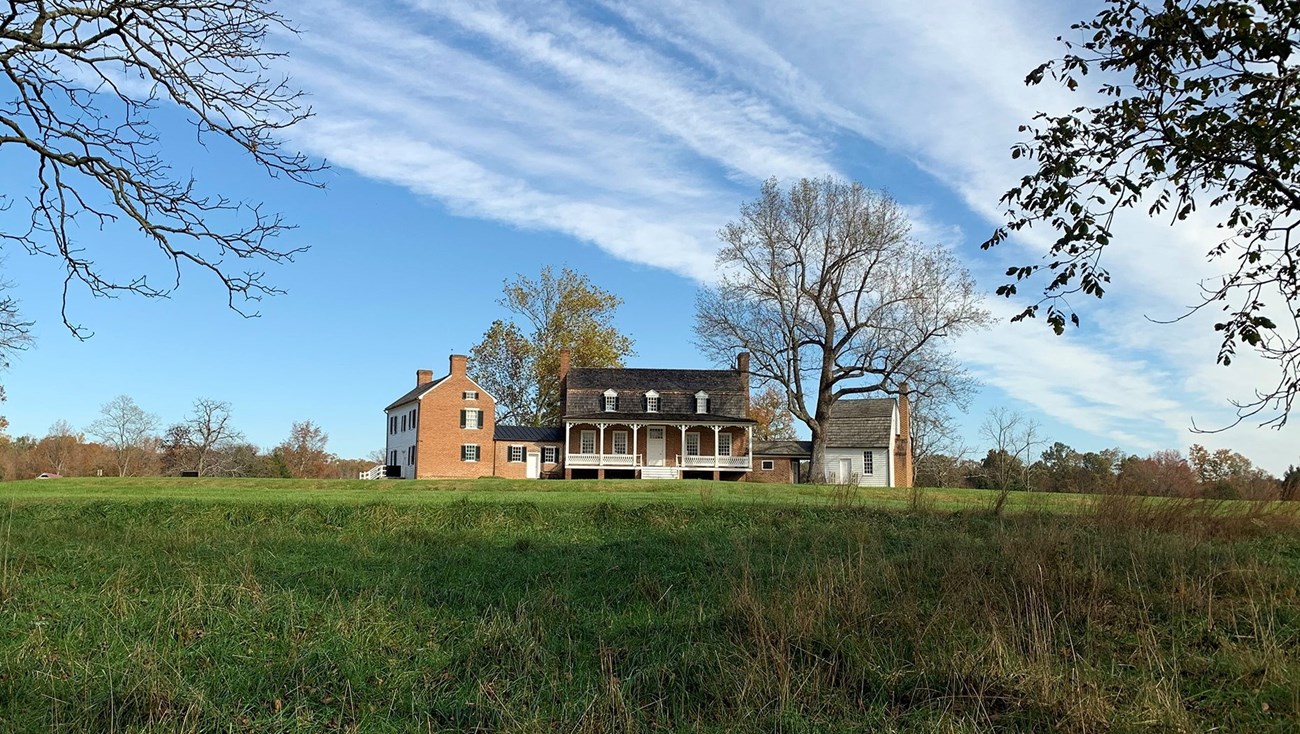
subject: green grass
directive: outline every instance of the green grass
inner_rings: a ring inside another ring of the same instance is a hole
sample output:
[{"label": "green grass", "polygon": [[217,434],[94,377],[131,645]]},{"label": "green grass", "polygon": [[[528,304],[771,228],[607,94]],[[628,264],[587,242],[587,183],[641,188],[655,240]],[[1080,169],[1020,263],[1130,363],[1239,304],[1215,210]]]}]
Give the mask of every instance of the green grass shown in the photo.
[{"label": "green grass", "polygon": [[683,482],[328,482],[112,479],[0,484],[0,731],[846,731],[1294,731],[1300,723],[1300,523],[1286,508],[1079,497],[1016,496],[1007,516],[988,515],[989,493],[953,490],[910,492]]}]

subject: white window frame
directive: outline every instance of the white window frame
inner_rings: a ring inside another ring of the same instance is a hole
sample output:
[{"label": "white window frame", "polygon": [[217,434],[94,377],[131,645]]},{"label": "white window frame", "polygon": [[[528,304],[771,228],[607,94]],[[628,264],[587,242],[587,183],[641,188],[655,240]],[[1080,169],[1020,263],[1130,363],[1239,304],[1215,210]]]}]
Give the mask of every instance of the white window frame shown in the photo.
[{"label": "white window frame", "polygon": [[603,412],[616,412],[617,410],[618,395],[617,391],[611,389],[603,392]]},{"label": "white window frame", "polygon": [[470,408],[465,410],[465,430],[477,430],[481,428],[482,424],[482,410]]},{"label": "white window frame", "polygon": [[774,460],[760,460],[760,469],[763,471],[770,471],[774,470],[775,465]]},{"label": "white window frame", "polygon": [[[629,453],[628,446],[629,433],[626,431],[612,431],[612,446],[611,453],[617,455],[626,455]],[[622,444],[622,450],[620,450],[620,440]]]},{"label": "white window frame", "polygon": [[596,442],[597,430],[580,430],[579,453],[586,455],[594,455],[596,452]]},{"label": "white window frame", "polygon": [[[685,456],[701,456],[701,433],[697,431],[685,433],[686,438],[685,445],[683,448]],[[694,444],[692,453],[692,443]]]},{"label": "white window frame", "polygon": [[476,390],[467,390],[462,392],[462,400],[471,400],[475,401],[479,399],[479,392]]},{"label": "white window frame", "polygon": [[645,394],[646,402],[646,412],[651,413],[656,413],[660,412],[661,402],[659,394],[655,391],[651,390]]},{"label": "white window frame", "polygon": [[542,446],[542,463],[558,463],[559,448],[555,446]]},{"label": "white window frame", "polygon": [[462,444],[462,461],[467,462],[476,463],[479,459],[479,446],[476,444]]},{"label": "white window frame", "polygon": [[865,450],[863,453],[863,475],[874,475],[874,452],[870,450]]},{"label": "white window frame", "polygon": [[[526,451],[524,445],[510,445],[508,448],[507,461],[510,463],[524,463],[526,456]],[[515,458],[517,452],[518,458]]]},{"label": "white window frame", "polygon": [[[725,432],[720,432],[717,436],[718,444],[715,448],[715,454],[718,456],[732,456],[732,444],[733,438],[731,433]],[[724,438],[725,440],[725,453],[724,450]]]},{"label": "white window frame", "polygon": [[697,414],[704,414],[708,412],[708,400],[709,396],[707,392],[701,391],[696,393],[695,397]]}]

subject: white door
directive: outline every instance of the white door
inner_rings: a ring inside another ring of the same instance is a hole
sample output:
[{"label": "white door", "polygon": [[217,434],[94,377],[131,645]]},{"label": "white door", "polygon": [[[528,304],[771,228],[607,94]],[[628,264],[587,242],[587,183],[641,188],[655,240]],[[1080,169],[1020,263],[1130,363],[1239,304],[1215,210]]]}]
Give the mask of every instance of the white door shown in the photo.
[{"label": "white door", "polygon": [[526,459],[526,478],[533,479],[539,478],[540,474],[540,455],[537,453],[528,453]]},{"label": "white door", "polygon": [[646,465],[649,466],[661,467],[665,465],[665,430],[662,426],[656,427],[648,427],[647,440]]},{"label": "white door", "polygon": [[839,483],[844,483],[846,484],[852,481],[852,460],[848,458],[842,458],[838,460]]}]

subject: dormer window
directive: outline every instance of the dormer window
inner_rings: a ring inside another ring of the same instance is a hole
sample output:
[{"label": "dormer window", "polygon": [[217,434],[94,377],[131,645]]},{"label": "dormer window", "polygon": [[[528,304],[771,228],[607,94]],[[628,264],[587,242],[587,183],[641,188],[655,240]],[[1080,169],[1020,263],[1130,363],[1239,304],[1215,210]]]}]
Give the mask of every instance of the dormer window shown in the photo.
[{"label": "dormer window", "polygon": [[603,394],[604,399],[603,403],[605,412],[615,412],[618,408],[618,395],[617,391],[610,389]]},{"label": "dormer window", "polygon": [[709,396],[707,392],[701,391],[695,394],[696,410],[696,414],[704,414],[709,412]]},{"label": "dormer window", "polygon": [[660,412],[660,396],[656,391],[650,390],[645,395],[646,412],[655,413]]}]

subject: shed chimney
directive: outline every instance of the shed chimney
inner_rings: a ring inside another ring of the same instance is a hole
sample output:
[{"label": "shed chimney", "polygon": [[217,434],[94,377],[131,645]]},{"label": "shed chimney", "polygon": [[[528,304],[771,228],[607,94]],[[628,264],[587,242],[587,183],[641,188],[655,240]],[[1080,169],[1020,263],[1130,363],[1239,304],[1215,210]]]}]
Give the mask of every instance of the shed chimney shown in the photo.
[{"label": "shed chimney", "polygon": [[736,364],[739,375],[743,397],[744,416],[749,416],[751,404],[750,399],[750,354],[747,352],[740,352],[737,356]]},{"label": "shed chimney", "polygon": [[896,438],[896,454],[894,462],[896,480],[895,483],[897,487],[909,488],[913,486],[913,470],[910,425],[910,414],[909,385],[904,382],[900,384],[898,405],[899,417],[899,434]]},{"label": "shed chimney", "polygon": [[450,357],[450,376],[462,377],[466,376],[467,358],[465,355],[453,354]]},{"label": "shed chimney", "polygon": [[563,416],[567,414],[567,378],[570,366],[571,353],[569,349],[562,349],[559,354],[559,360],[558,383],[559,395],[560,415]]},{"label": "shed chimney", "polygon": [[416,371],[417,379],[417,386],[429,383],[433,381],[433,374],[431,370],[426,370],[422,369]]},{"label": "shed chimney", "polygon": [[569,349],[562,349],[559,354],[559,364],[558,379],[561,384],[565,383],[570,367],[571,353]]}]

